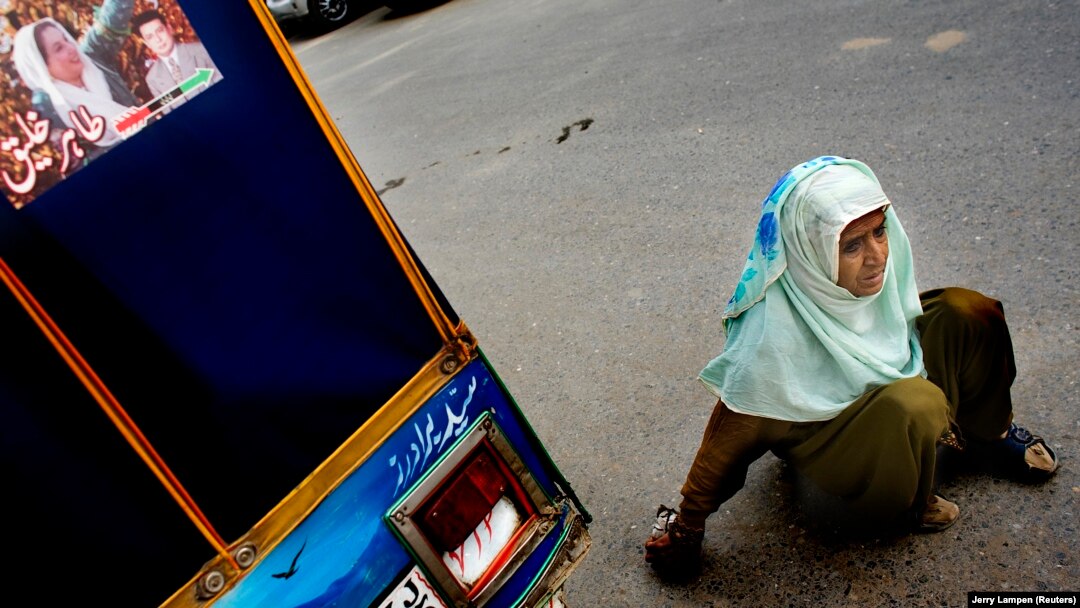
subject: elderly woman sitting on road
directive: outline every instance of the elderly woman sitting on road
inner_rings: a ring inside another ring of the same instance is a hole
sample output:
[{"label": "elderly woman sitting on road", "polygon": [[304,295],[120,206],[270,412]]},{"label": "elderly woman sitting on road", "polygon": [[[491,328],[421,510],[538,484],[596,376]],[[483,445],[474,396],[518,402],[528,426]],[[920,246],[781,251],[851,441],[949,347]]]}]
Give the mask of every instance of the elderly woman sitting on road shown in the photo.
[{"label": "elderly woman sitting on road", "polygon": [[646,560],[662,572],[686,572],[699,564],[705,519],[743,486],[749,465],[770,449],[827,493],[843,499],[857,514],[885,523],[901,521],[920,531],[942,531],[957,520],[959,508],[935,493],[934,477],[939,444],[1018,480],[1034,483],[1049,478],[1057,468],[1056,456],[1043,439],[1012,423],[1010,388],[1015,375],[1012,345],[1000,302],[958,287],[918,293],[908,238],[872,171],[860,161],[829,156],[798,165],[781,178],[764,202],[756,238],[738,285],[722,317],[727,340],[724,351],[701,372],[700,380],[719,398],[683,487],[679,512],[659,513],[659,529],[646,543]]}]

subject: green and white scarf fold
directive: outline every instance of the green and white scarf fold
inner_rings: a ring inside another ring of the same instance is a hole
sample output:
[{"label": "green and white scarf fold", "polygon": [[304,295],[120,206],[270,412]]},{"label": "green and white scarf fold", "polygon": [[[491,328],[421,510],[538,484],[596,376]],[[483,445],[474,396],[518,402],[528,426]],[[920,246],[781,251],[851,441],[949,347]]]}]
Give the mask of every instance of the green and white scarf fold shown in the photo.
[{"label": "green and white scarf fold", "polygon": [[[708,364],[699,376],[702,382],[734,411],[771,418],[800,422],[830,420],[868,390],[904,378],[925,374],[915,320],[922,312],[908,238],[871,169],[859,161],[835,156],[824,156],[796,166],[780,178],[764,201],[755,239],[740,280],[722,316],[727,340],[723,353]],[[836,284],[839,266],[839,236],[845,226],[853,220],[885,207],[889,253],[883,287],[876,295],[857,297]]]}]

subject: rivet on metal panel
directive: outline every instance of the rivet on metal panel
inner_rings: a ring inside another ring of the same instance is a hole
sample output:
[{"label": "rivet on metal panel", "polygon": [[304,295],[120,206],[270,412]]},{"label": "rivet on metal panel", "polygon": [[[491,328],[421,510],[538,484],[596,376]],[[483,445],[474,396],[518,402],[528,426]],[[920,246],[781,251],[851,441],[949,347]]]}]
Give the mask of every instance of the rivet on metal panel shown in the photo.
[{"label": "rivet on metal panel", "polygon": [[254,544],[247,543],[237,548],[234,552],[233,555],[238,565],[242,568],[248,568],[253,564],[257,555],[257,550]]},{"label": "rivet on metal panel", "polygon": [[448,375],[453,373],[458,369],[460,362],[455,354],[447,354],[442,360],[440,364],[440,369],[443,373]]},{"label": "rivet on metal panel", "polygon": [[214,570],[205,574],[199,581],[197,587],[197,594],[200,599],[208,599],[216,595],[222,591],[225,585],[225,577],[220,571]]},{"label": "rivet on metal panel", "polygon": [[399,510],[393,514],[393,518],[398,524],[403,523],[405,519],[405,515],[404,510]]}]

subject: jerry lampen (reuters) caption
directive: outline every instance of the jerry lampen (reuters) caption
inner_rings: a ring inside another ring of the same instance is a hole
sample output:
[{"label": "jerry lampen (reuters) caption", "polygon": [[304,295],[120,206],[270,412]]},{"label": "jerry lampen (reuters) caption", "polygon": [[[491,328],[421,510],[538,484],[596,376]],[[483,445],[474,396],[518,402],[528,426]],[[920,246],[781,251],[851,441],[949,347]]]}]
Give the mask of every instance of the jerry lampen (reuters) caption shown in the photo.
[{"label": "jerry lampen (reuters) caption", "polygon": [[981,606],[1046,605],[1067,605],[1076,606],[1080,601],[1080,592],[968,592],[968,607]]}]

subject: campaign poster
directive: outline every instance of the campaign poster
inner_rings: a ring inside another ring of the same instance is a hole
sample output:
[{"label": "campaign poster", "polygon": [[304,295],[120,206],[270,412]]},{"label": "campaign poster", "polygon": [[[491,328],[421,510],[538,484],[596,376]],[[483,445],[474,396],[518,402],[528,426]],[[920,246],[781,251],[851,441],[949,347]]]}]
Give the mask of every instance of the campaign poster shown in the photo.
[{"label": "campaign poster", "polygon": [[53,186],[216,83],[223,78],[176,0],[0,0],[0,189],[17,209],[30,203]]}]

